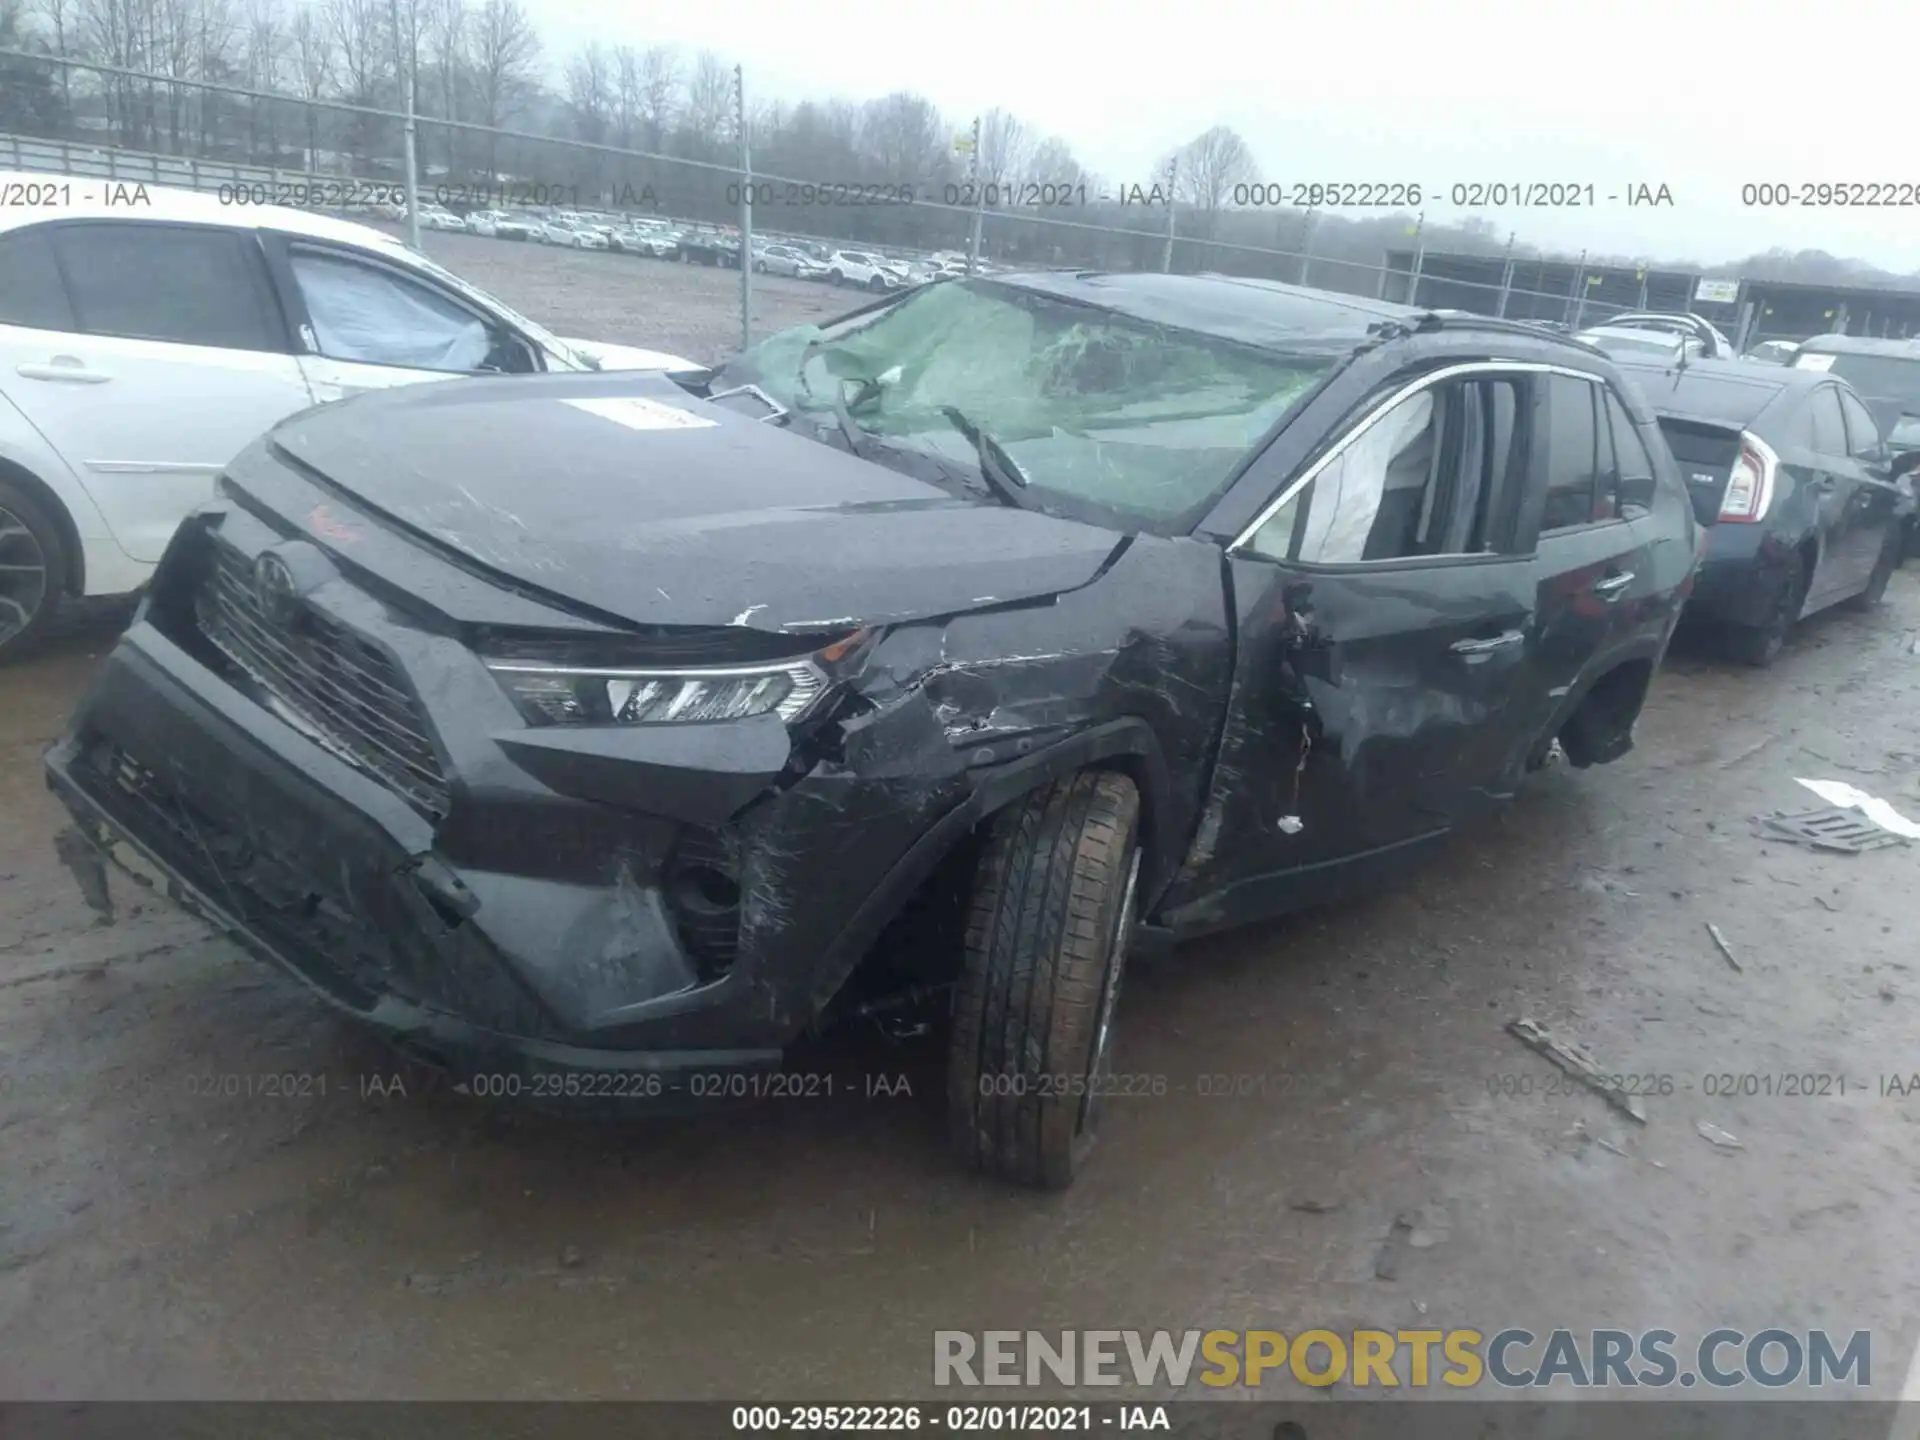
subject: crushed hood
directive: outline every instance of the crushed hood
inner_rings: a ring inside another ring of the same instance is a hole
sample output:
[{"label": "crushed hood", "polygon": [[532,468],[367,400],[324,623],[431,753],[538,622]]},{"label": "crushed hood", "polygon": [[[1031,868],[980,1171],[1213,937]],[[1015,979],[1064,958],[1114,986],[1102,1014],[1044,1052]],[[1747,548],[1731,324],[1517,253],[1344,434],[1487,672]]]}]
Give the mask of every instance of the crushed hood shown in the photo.
[{"label": "crushed hood", "polygon": [[523,588],[639,625],[743,626],[773,632],[892,623],[1060,594],[1091,582],[1124,540],[1116,531],[972,501],[692,396],[662,376],[631,373],[482,379],[374,392],[292,416],[269,436],[274,451],[351,495],[372,513]]}]

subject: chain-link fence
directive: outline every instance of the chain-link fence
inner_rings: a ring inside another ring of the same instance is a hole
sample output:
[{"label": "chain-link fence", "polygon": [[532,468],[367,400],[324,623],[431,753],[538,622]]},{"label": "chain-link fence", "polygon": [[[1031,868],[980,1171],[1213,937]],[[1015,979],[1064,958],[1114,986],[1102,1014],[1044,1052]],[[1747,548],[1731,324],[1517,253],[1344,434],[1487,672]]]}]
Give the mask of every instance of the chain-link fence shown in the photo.
[{"label": "chain-link fence", "polygon": [[[1488,245],[1485,229],[1429,223],[1417,206],[1360,215],[1279,203],[1304,187],[1218,186],[1217,204],[1195,203],[1173,174],[1135,185],[1104,185],[1084,177],[1002,183],[959,154],[846,175],[777,173],[754,169],[739,79],[698,154],[556,136],[436,115],[413,116],[416,189],[409,202],[406,113],[321,95],[292,95],[16,50],[0,50],[1,74],[43,73],[61,85],[60,119],[23,132],[21,107],[0,107],[0,165],[26,170],[217,191],[239,203],[291,203],[397,220],[427,207],[451,212],[587,210],[661,219],[696,233],[719,233],[747,247],[773,239],[879,252],[894,259],[956,253],[1000,266],[1227,273],[1430,307],[1460,309],[1580,328],[1632,309],[1694,310],[1744,340],[1763,331],[1739,282],[1703,282],[1700,275],[1553,259]],[[741,273],[742,338],[752,336],[751,266]],[[1899,334],[1920,330],[1919,312],[1899,320]]]}]

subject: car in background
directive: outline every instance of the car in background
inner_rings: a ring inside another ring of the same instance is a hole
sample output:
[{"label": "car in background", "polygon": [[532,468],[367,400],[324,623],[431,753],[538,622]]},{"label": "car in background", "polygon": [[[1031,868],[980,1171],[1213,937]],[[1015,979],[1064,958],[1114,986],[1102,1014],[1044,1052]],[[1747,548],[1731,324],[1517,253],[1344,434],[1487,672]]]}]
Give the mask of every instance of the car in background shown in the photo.
[{"label": "car in background", "polygon": [[819,279],[826,274],[826,265],[796,245],[775,243],[756,248],[754,268],[756,272],[805,279]]},{"label": "car in background", "polygon": [[495,238],[525,242],[541,242],[544,222],[538,217],[526,212],[494,212],[493,226]]},{"label": "car in background", "polygon": [[672,258],[679,253],[680,235],[672,229],[637,226],[614,230],[608,238],[609,248],[615,251],[658,259]]},{"label": "car in background", "polygon": [[684,233],[679,241],[678,252],[682,262],[724,268],[738,268],[740,263],[740,241],[736,235],[712,230],[695,230]]},{"label": "car in background", "polygon": [[1622,360],[1620,364],[1648,402],[1698,504],[1717,515],[1688,606],[1689,617],[1722,626],[1735,657],[1760,668],[1777,659],[1793,624],[1842,601],[1864,609],[1878,604],[1901,557],[1901,529],[1913,502],[1904,475],[1920,454],[1896,460],[1869,408],[1848,384],[1820,371],[1704,360],[1681,367]]},{"label": "car in background", "polygon": [[1686,337],[1699,342],[1701,358],[1723,360],[1736,358],[1738,353],[1731,340],[1714,325],[1703,317],[1689,313],[1647,312],[1626,312],[1606,318],[1605,325],[1608,329],[1650,330]]},{"label": "car in background", "polygon": [[464,219],[442,206],[435,204],[426,204],[421,207],[419,217],[420,226],[424,229],[440,231],[456,231],[465,233],[468,228]]},{"label": "car in background", "polygon": [[586,222],[577,219],[565,220],[556,218],[544,222],[541,228],[541,237],[544,243],[561,247],[588,250],[605,250],[609,248],[607,237]]},{"label": "car in background", "polygon": [[904,267],[874,252],[841,249],[834,251],[826,263],[826,277],[834,286],[858,286],[877,292],[904,288],[909,282]]},{"label": "car in background", "polygon": [[1577,332],[1572,338],[1591,345],[1616,358],[1645,358],[1676,362],[1684,358],[1698,358],[1702,352],[1701,344],[1696,338],[1660,331],[1607,326],[1599,326]]},{"label": "car in background", "polygon": [[[1847,381],[1865,400],[1885,434],[1888,445],[1897,457],[1920,451],[1920,339],[1892,340],[1824,333],[1799,343],[1792,363],[1797,368],[1824,371]],[[1907,519],[1904,555],[1920,555],[1920,514]],[[1920,471],[1913,478],[1920,482]]]},{"label": "car in background", "polygon": [[498,222],[506,217],[504,212],[496,210],[473,210],[466,215],[464,223],[468,233],[485,238],[496,238]]},{"label": "car in background", "polygon": [[[1064,1188],[1085,1165],[1115,1079],[1116,1004],[1130,954],[1350,895],[1439,845],[1516,789],[1556,742],[1582,768],[1622,757],[1695,564],[1695,518],[1650,416],[1604,355],[1507,325],[1243,279],[1059,272],[929,286],[763,341],[708,378],[569,376],[380,395],[291,417],[229,467],[223,494],[180,531],[144,608],[47,757],[47,777],[77,826],[62,854],[96,897],[115,852],[145,856],[184,904],[470,1091],[481,1074],[519,1077],[492,1091],[684,1102],[729,1075],[767,1074],[812,1029],[931,993],[946,1013],[948,1133],[963,1164],[1019,1185]],[[896,920],[918,916],[918,939],[861,964]]]},{"label": "car in background", "polygon": [[1793,340],[1773,339],[1755,343],[1746,350],[1742,358],[1759,363],[1783,365],[1791,364],[1801,342]]},{"label": "car in background", "polygon": [[[0,658],[23,650],[69,598],[125,594],[145,584],[183,515],[210,495],[216,474],[245,445],[287,414],[364,391],[476,373],[524,374],[630,368],[696,369],[693,362],[659,352],[561,339],[379,229],[293,208],[219,205],[216,195],[149,186],[139,209],[78,200],[60,208],[0,207]],[[29,177],[0,174],[0,190]]]}]

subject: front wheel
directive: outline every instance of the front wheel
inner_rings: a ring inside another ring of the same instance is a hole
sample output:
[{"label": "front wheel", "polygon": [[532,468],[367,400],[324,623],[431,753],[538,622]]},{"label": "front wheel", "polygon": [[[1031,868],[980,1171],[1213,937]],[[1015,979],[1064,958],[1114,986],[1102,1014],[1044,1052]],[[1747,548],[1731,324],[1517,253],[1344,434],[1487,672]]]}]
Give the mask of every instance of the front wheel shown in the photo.
[{"label": "front wheel", "polygon": [[868,283],[868,288],[873,292],[878,293],[886,289],[886,283],[882,277],[875,275]]},{"label": "front wheel", "polygon": [[836,288],[844,286],[845,282],[845,278],[842,272],[836,270],[829,273],[829,281]]},{"label": "front wheel", "polygon": [[1903,528],[1898,522],[1888,528],[1881,550],[1864,590],[1847,602],[1855,611],[1871,611],[1882,603],[1893,573],[1900,563],[1905,543]]},{"label": "front wheel", "polygon": [[1112,1083],[1111,1040],[1115,1007],[1136,910],[1140,862],[1138,794],[1130,779],[1111,772],[1083,771],[1027,796],[998,816],[976,870],[969,906],[949,1051],[948,1107],[952,1143],[969,1168],[1035,1188],[1065,1189],[1082,1167],[1096,1137],[1101,1101]]},{"label": "front wheel", "polygon": [[35,497],[0,478],[0,664],[22,657],[40,639],[57,609],[65,588],[69,562],[57,527]]}]

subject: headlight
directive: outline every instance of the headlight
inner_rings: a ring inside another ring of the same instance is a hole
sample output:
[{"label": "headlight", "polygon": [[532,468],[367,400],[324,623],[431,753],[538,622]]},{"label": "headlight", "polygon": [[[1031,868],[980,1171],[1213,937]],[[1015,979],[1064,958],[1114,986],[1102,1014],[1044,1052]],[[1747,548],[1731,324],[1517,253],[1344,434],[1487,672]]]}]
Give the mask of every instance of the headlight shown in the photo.
[{"label": "headlight", "polygon": [[861,631],[811,656],[744,666],[657,668],[561,666],[520,659],[485,659],[486,664],[530,725],[615,725],[725,721],[772,713],[789,722],[800,719],[833,688],[837,666],[864,646],[872,632]]}]

